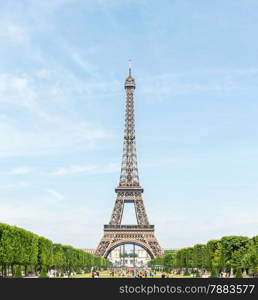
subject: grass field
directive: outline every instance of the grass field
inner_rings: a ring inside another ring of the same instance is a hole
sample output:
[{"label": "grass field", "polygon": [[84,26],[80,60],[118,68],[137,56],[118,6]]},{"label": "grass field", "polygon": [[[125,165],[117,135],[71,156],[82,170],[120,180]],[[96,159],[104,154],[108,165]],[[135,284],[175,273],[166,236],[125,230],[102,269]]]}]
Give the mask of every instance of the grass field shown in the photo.
[{"label": "grass field", "polygon": [[[116,275],[113,277],[114,276],[110,276],[110,271],[101,271],[100,274],[99,278],[134,278],[131,276],[120,276]],[[91,278],[91,273],[87,273],[85,274],[80,274],[72,276],[70,277],[73,278]],[[191,278],[191,276],[185,276],[177,275],[173,275],[172,278]],[[161,278],[161,272],[157,272],[154,278]],[[151,278],[149,275],[147,278]]]}]

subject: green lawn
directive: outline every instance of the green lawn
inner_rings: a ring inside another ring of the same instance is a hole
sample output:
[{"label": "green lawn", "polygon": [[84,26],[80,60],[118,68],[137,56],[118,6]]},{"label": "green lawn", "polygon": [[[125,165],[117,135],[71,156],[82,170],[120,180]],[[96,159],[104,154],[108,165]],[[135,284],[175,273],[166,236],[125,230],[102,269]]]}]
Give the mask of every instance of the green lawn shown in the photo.
[{"label": "green lawn", "polygon": [[[132,278],[132,276],[126,277],[121,277],[117,275],[113,276],[110,276],[110,271],[103,271],[101,272],[100,273],[100,278]],[[80,274],[72,276],[70,277],[73,278],[91,278],[91,273],[87,273],[85,274]],[[173,278],[191,278],[191,276],[185,276],[177,275],[173,275]],[[161,278],[161,272],[157,272],[155,277],[153,278]],[[149,275],[148,278],[150,278]]]}]

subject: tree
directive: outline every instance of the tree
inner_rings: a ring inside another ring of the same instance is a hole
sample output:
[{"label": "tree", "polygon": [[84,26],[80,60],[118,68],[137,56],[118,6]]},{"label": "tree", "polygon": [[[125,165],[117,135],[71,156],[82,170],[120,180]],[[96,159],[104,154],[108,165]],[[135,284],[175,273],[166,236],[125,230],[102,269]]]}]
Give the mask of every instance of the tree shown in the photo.
[{"label": "tree", "polygon": [[14,277],[17,278],[22,278],[21,267],[22,266],[18,265],[15,270],[15,272]]},{"label": "tree", "polygon": [[200,269],[204,267],[205,265],[205,259],[206,245],[200,244],[196,244],[193,248],[193,267]]},{"label": "tree", "polygon": [[243,277],[242,273],[241,268],[237,268],[236,273],[236,278],[242,278]]},{"label": "tree", "polygon": [[163,260],[164,267],[166,272],[171,272],[171,269],[176,266],[175,265],[176,252],[177,251],[174,250],[170,251],[166,253],[165,254]]},{"label": "tree", "polygon": [[226,268],[227,270],[231,270],[231,273],[234,269],[235,271],[239,268],[242,268],[242,259],[241,259],[245,253],[246,253],[249,246],[249,239],[248,237],[240,236],[226,236],[221,239],[222,249],[222,266]]},{"label": "tree", "polygon": [[218,273],[216,269],[212,269],[211,272],[210,278],[217,278],[218,277]]},{"label": "tree", "polygon": [[38,242],[38,247],[39,245],[38,252],[38,266],[39,264],[41,271],[43,267],[47,271],[49,267],[53,265],[53,245],[52,241],[47,239],[43,237],[39,237]]},{"label": "tree", "polygon": [[215,252],[217,257],[215,259],[216,263],[218,263],[218,253],[220,252],[216,251],[221,248],[219,240],[209,240],[206,246],[205,256],[204,260],[206,269],[210,271],[214,268],[214,262]]},{"label": "tree", "polygon": [[0,223],[0,265],[2,265],[2,275],[7,276],[9,265],[12,271],[12,276],[16,275],[21,272],[21,268],[24,267],[25,273],[27,275],[27,267],[35,266],[37,268],[39,265],[41,272],[41,277],[46,277],[48,269],[51,267],[55,267],[59,271],[63,272],[66,271],[70,272],[74,271],[81,272],[82,267],[83,268],[89,271],[93,264],[99,268],[106,268],[108,264],[107,260],[101,257],[97,257],[80,249],[73,248],[72,246],[64,246],[60,244],[55,244],[50,240],[18,227],[2,223]]},{"label": "tree", "polygon": [[13,227],[6,224],[1,223],[0,229],[1,235],[0,258],[4,275],[7,276],[7,270],[9,265],[13,266],[15,260],[15,256],[17,251],[16,245],[16,241],[17,237],[16,237],[14,228]]},{"label": "tree", "polygon": [[218,240],[209,240],[206,245],[201,244],[197,244],[192,247],[182,248],[178,250],[170,252],[165,252],[164,256],[157,257],[149,262],[149,266],[161,265],[165,267],[165,270],[170,270],[174,268],[183,268],[186,275],[188,272],[188,268],[197,268],[196,276],[199,276],[199,269],[204,268],[211,272],[211,277],[218,277],[218,273],[223,270],[237,273],[236,276],[240,276],[240,272],[244,269],[248,270],[250,274],[258,271],[258,235],[250,239],[244,236],[226,236]]},{"label": "tree", "polygon": [[66,257],[65,255],[63,246],[60,244],[53,244],[53,265],[57,270],[58,272],[63,273],[66,265]]},{"label": "tree", "polygon": [[251,238],[246,252],[243,256],[241,260],[242,267],[248,270],[252,273],[256,272],[258,268],[258,236],[254,236],[256,237]]},{"label": "tree", "polygon": [[222,245],[220,241],[216,244],[216,246],[212,260],[211,265],[212,263],[212,269],[219,270],[221,269],[222,265]]}]

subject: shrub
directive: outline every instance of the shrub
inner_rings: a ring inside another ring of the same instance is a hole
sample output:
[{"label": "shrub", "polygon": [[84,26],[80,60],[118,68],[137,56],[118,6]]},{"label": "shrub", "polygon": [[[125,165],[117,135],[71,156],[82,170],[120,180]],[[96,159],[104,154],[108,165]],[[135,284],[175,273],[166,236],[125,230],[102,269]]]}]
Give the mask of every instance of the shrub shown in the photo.
[{"label": "shrub", "polygon": [[39,278],[49,278],[48,273],[47,275],[47,271],[45,267],[43,267],[40,273]]}]

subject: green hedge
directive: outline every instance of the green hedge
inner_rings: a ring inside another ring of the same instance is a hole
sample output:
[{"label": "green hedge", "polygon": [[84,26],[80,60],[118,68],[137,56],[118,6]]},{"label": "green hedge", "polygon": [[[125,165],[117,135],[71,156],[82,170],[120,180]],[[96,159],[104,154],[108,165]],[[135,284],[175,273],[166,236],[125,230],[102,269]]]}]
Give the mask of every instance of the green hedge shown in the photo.
[{"label": "green hedge", "polygon": [[218,240],[211,240],[206,243],[208,244],[198,244],[192,247],[183,248],[178,250],[168,251],[162,256],[156,258],[150,261],[149,266],[153,267],[156,265],[162,265],[166,271],[170,271],[177,268],[197,268],[197,270],[201,269],[209,271],[213,274],[220,272],[233,272],[238,276],[244,270],[250,273],[258,271],[258,236],[251,238],[243,236],[226,236]]},{"label": "green hedge", "polygon": [[109,262],[105,259],[86,252],[80,249],[72,248],[74,247],[59,244],[55,244],[50,240],[39,236],[31,232],[15,226],[11,226],[0,222],[0,267],[3,276],[7,276],[8,272],[11,272],[14,277],[15,273],[15,268],[20,270],[22,268],[25,273],[33,273],[43,270],[47,271],[51,268],[55,268],[60,274],[65,272],[69,273],[74,272],[81,272],[81,269],[88,271],[94,266],[98,268],[106,268]]}]

